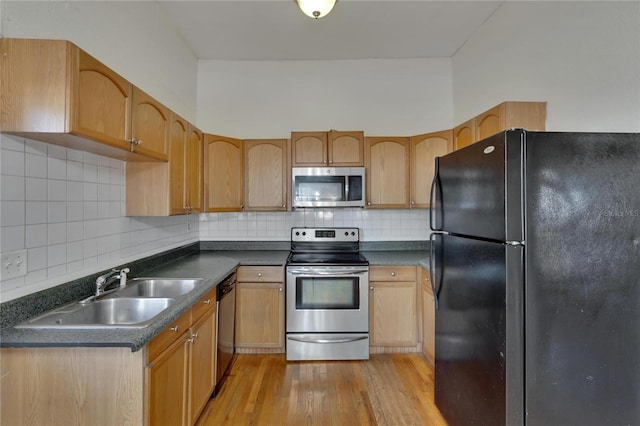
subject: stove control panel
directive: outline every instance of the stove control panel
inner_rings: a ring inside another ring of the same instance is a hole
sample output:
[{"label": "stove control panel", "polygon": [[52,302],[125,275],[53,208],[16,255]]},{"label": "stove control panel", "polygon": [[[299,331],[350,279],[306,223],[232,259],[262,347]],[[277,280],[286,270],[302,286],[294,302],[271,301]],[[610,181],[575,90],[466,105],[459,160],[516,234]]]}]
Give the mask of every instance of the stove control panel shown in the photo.
[{"label": "stove control panel", "polygon": [[291,228],[291,241],[300,242],[359,242],[359,228],[303,228]]}]

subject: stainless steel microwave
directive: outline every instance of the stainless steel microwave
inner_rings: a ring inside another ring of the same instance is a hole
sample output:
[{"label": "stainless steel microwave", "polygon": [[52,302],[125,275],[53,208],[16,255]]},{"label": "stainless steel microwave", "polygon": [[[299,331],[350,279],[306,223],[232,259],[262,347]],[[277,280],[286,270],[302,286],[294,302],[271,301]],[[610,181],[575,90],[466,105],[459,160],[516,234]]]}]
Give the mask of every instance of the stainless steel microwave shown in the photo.
[{"label": "stainless steel microwave", "polygon": [[365,207],[365,167],[316,167],[312,168],[292,167],[292,207],[297,208],[322,207]]}]

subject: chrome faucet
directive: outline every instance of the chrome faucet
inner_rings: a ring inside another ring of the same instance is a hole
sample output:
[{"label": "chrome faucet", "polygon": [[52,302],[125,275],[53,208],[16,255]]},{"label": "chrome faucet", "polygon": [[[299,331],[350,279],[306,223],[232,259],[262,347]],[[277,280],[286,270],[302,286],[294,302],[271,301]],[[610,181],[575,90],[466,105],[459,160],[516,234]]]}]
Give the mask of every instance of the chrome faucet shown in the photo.
[{"label": "chrome faucet", "polygon": [[124,268],[120,270],[114,269],[106,274],[99,276],[96,281],[96,289],[95,296],[96,298],[101,295],[105,293],[106,288],[113,283],[118,280],[120,280],[120,287],[125,287],[127,279],[127,274],[131,270],[128,268]]}]

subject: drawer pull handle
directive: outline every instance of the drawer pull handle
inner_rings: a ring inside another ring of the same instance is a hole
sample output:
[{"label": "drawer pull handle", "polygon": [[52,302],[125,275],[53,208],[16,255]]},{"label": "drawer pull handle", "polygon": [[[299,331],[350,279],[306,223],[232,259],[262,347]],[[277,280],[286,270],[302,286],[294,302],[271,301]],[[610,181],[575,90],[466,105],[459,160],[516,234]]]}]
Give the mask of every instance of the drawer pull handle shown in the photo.
[{"label": "drawer pull handle", "polygon": [[179,328],[179,326],[173,326],[175,327],[171,327],[170,330],[174,332],[178,332]]}]

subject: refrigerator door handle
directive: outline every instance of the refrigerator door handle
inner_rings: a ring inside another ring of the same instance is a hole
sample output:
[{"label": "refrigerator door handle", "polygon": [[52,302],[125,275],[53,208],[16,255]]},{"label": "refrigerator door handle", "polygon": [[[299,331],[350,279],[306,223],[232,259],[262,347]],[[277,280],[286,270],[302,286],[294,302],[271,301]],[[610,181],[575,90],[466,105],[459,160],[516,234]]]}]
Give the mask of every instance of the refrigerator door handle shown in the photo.
[{"label": "refrigerator door handle", "polygon": [[437,185],[437,181],[439,180],[439,159],[437,156],[435,159],[435,170],[433,179],[431,185],[430,189],[429,210],[429,223],[431,231],[439,231],[434,226],[433,212],[434,208],[434,197],[435,189]]},{"label": "refrigerator door handle", "polygon": [[442,235],[446,233],[440,232],[432,232],[430,236],[430,242],[429,265],[429,269],[430,281],[432,292],[434,297],[434,301],[435,309],[439,309],[439,297],[438,299],[439,292],[439,288],[437,292],[436,289],[437,287],[435,282],[434,265],[435,265],[434,252],[435,239],[436,235]]}]

